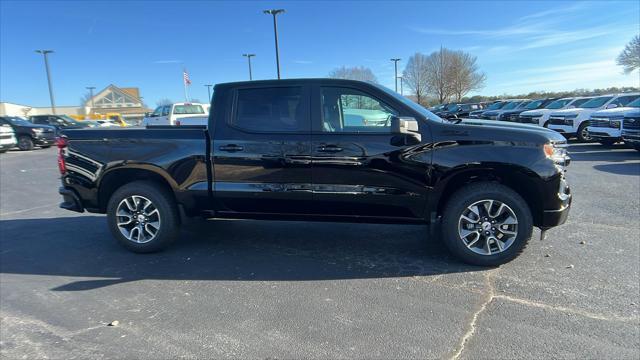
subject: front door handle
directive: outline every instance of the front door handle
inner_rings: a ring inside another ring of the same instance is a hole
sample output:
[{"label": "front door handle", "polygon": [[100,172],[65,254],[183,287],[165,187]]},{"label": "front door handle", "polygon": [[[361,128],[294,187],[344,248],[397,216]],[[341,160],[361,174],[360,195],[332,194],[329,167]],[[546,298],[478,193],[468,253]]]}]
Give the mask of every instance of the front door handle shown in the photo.
[{"label": "front door handle", "polygon": [[219,147],[219,150],[227,152],[232,152],[243,151],[244,149],[243,147],[238,145],[232,144],[228,145],[224,145]]},{"label": "front door handle", "polygon": [[335,153],[343,151],[343,148],[339,147],[335,145],[321,145],[316,149],[320,152]]}]

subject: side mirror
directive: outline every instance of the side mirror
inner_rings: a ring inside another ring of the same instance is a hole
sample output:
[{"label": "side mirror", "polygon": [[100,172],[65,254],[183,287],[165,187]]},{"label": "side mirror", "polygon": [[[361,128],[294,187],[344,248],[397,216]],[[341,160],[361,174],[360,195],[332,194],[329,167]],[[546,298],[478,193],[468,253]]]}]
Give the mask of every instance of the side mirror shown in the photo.
[{"label": "side mirror", "polygon": [[617,104],[613,104],[613,103],[608,105],[607,104],[606,109],[610,109],[617,108],[618,106]]},{"label": "side mirror", "polygon": [[421,135],[419,132],[419,128],[417,120],[412,117],[401,117],[391,116],[391,133],[395,135],[391,140],[391,144],[394,146],[405,146],[416,145],[421,142]]}]

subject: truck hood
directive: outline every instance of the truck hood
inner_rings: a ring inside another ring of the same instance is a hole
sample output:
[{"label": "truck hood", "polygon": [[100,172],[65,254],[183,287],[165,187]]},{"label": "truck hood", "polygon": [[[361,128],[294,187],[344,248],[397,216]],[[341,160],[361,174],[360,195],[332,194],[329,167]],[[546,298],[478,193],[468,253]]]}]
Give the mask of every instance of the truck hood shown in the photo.
[{"label": "truck hood", "polygon": [[531,134],[535,134],[544,137],[550,141],[566,142],[566,139],[561,134],[555,131],[535,125],[531,125],[511,122],[487,120],[464,119],[460,123],[452,125],[456,131],[455,126],[462,126],[467,129],[471,130],[480,127],[486,129],[502,132],[508,131],[512,134],[514,139],[522,135]]},{"label": "truck hood", "polygon": [[558,110],[551,113],[551,116],[562,116],[573,115],[590,114],[592,113],[600,110],[600,108],[589,109],[585,108],[571,108],[573,109],[568,109]]},{"label": "truck hood", "polygon": [[520,114],[522,115],[527,116],[540,116],[544,115],[553,111],[554,110],[548,109],[534,109],[536,110],[530,110],[524,111]]},{"label": "truck hood", "polygon": [[594,116],[609,117],[619,115],[617,116],[622,116],[626,113],[634,110],[638,111],[638,108],[630,107],[620,107],[618,108],[608,109],[596,111],[590,115]]}]

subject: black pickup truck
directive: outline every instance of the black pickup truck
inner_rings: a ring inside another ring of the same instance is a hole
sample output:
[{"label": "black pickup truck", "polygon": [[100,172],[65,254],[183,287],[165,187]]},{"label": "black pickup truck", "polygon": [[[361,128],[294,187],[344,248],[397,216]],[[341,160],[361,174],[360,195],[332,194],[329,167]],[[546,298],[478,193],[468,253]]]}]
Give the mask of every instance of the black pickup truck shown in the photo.
[{"label": "black pickup truck", "polygon": [[499,265],[518,256],[532,235],[533,226],[545,229],[565,223],[572,199],[564,174],[569,161],[566,151],[566,139],[556,132],[534,126],[491,121],[461,120],[449,121],[439,118],[417,104],[382,86],[355,81],[331,79],[293,79],[230,83],[216,85],[207,127],[176,127],[68,130],[58,141],[58,163],[62,176],[62,209],[106,213],[108,225],[116,240],[134,252],[150,252],[160,250],[179,237],[179,226],[186,217],[269,219],[401,223],[424,223],[441,222],[442,239],[451,251],[464,262],[481,265]]}]

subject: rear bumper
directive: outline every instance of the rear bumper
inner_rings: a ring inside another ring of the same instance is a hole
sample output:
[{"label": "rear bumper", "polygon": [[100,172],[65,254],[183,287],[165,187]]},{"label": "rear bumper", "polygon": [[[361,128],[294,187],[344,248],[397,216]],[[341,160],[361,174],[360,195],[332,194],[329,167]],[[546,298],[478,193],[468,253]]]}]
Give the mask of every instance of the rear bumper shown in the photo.
[{"label": "rear bumper", "polygon": [[64,209],[77,212],[84,212],[84,208],[79,198],[76,193],[72,190],[64,187],[59,187],[59,193],[63,198],[63,202],[59,206]]}]

